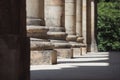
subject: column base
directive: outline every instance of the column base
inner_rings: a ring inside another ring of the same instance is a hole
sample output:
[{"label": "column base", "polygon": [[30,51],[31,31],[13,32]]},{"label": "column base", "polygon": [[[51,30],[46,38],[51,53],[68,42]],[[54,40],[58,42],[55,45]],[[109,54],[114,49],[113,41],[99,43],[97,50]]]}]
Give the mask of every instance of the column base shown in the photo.
[{"label": "column base", "polygon": [[67,41],[76,41],[77,40],[77,36],[75,35],[68,35],[66,38]]},{"label": "column base", "polygon": [[46,65],[57,64],[57,52],[54,50],[43,50],[41,51],[31,51],[31,65]]},{"label": "column base", "polygon": [[41,26],[45,26],[45,21],[41,19],[33,18],[27,18],[27,25],[36,25]]},{"label": "column base", "polygon": [[65,32],[48,32],[47,34],[49,38],[50,39],[61,40],[65,40],[67,35]]},{"label": "column base", "polygon": [[78,41],[76,42],[83,43],[84,38],[82,37],[78,37],[77,40]]},{"label": "column base", "polygon": [[47,33],[49,29],[48,28],[44,26],[40,26],[30,25],[31,26],[27,26],[27,36],[30,37],[36,38],[47,39],[48,38]]}]

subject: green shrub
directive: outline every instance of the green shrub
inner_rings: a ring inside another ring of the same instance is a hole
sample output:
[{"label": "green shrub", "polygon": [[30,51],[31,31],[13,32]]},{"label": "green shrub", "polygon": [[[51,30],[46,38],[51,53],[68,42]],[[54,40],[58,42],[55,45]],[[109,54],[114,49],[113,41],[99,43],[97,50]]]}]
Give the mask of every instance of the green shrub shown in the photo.
[{"label": "green shrub", "polygon": [[119,2],[104,2],[105,0],[102,2],[98,3],[98,20],[97,27],[98,25],[97,29],[97,33],[98,31],[97,36],[98,50],[101,51],[120,51],[120,4],[119,0],[117,1]]}]

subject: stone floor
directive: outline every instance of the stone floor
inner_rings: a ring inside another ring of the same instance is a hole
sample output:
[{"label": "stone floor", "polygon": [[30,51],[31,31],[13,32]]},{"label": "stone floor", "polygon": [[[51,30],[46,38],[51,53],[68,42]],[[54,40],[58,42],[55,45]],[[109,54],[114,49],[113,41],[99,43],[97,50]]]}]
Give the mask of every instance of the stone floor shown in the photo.
[{"label": "stone floor", "polygon": [[85,55],[80,57],[76,57],[72,59],[60,59],[58,60],[58,64],[56,65],[42,65],[34,66],[36,65],[31,66],[31,80],[120,80],[120,52],[103,52],[101,53],[89,53]]}]

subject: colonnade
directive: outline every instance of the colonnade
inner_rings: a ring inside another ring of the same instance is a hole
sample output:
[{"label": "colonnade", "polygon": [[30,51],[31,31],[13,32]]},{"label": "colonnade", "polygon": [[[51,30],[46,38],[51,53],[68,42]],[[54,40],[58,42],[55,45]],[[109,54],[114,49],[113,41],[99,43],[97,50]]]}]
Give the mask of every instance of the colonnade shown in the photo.
[{"label": "colonnade", "polygon": [[[44,27],[44,28],[48,28],[47,36],[51,43],[52,43],[56,46],[62,49],[63,51],[65,48],[65,51],[61,52],[61,50],[56,49],[58,53],[63,53],[67,54],[68,53],[72,53],[72,51],[74,48],[78,48],[81,54],[88,52],[96,52],[97,50],[95,35],[95,31],[96,21],[95,16],[96,18],[96,0],[27,0],[27,24],[30,25],[30,24]],[[44,25],[40,23],[40,22],[44,21]],[[40,5],[43,5],[41,9],[40,6]],[[69,50],[68,48],[69,45]],[[40,27],[39,28],[40,31]],[[70,46],[71,44],[71,48]]]}]

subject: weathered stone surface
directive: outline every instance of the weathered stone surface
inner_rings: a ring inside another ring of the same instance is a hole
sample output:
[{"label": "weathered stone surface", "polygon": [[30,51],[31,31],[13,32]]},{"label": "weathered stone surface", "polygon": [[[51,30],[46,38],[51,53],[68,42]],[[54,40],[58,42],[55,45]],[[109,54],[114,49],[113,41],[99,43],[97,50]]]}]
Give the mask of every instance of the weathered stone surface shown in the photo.
[{"label": "weathered stone surface", "polygon": [[26,7],[27,13],[27,17],[39,18],[44,19],[44,0],[26,0]]},{"label": "weathered stone surface", "polygon": [[68,35],[66,38],[67,41],[76,41],[77,40],[77,36],[75,35]]},{"label": "weathered stone surface", "polygon": [[54,46],[52,43],[45,41],[36,40],[36,41],[31,40],[31,49],[32,51],[37,50],[51,50],[55,47]]},{"label": "weathered stone surface", "polygon": [[42,33],[43,31],[43,33],[48,31],[49,30],[48,27],[43,26],[39,26],[29,25],[31,26],[27,26],[27,31],[32,33],[33,32],[38,32]]},{"label": "weathered stone surface", "polygon": [[45,0],[45,16],[46,26],[53,26],[58,27],[62,26],[61,23],[62,23],[63,13],[64,8],[63,5],[63,1],[61,0]]},{"label": "weathered stone surface", "polygon": [[80,37],[82,37],[82,0],[76,0],[76,35]]},{"label": "weathered stone surface", "polygon": [[87,54],[87,47],[81,47],[82,53],[81,55],[83,55]]},{"label": "weathered stone surface", "polygon": [[45,26],[45,21],[43,19],[31,18],[27,18],[27,25],[32,25],[41,26]]},{"label": "weathered stone surface", "polygon": [[75,48],[86,47],[86,44],[74,42],[68,42],[71,44],[72,48]]},{"label": "weathered stone surface", "polygon": [[69,35],[75,35],[76,33],[76,21],[75,23],[76,19],[75,15],[65,15],[65,25],[66,33]]},{"label": "weathered stone surface", "polygon": [[50,40],[51,43],[69,43],[67,41],[63,40]]},{"label": "weathered stone surface", "polygon": [[78,37],[77,40],[78,41],[76,42],[83,43],[84,38],[82,37]]},{"label": "weathered stone surface", "polygon": [[81,48],[73,48],[73,57],[80,57],[82,55],[82,51]]},{"label": "weathered stone surface", "polygon": [[49,27],[49,31],[52,32],[65,32],[65,28],[63,27]]},{"label": "weathered stone surface", "polygon": [[83,42],[86,43],[87,37],[87,0],[83,0],[82,3],[82,30],[83,38],[84,38]]},{"label": "weathered stone surface", "polygon": [[75,0],[74,1],[74,2],[69,2],[65,1],[65,15],[67,15],[72,16],[70,15],[75,15],[75,10],[76,12],[75,8]]},{"label": "weathered stone surface", "polygon": [[64,40],[66,39],[67,34],[64,32],[47,32],[47,34],[50,40],[51,39]]},{"label": "weathered stone surface", "polygon": [[62,48],[64,49],[60,48],[62,49],[55,49],[57,52],[57,57],[60,58],[73,58],[73,50],[72,49]]},{"label": "weathered stone surface", "polygon": [[35,38],[39,38],[46,39],[48,38],[47,33],[49,29],[47,27],[43,26],[35,26],[31,25],[33,26],[27,26],[27,36]]},{"label": "weathered stone surface", "polygon": [[35,38],[30,38],[31,41],[35,41],[44,42],[49,42],[51,41],[47,39],[43,39]]},{"label": "weathered stone surface", "polygon": [[55,49],[66,48],[71,48],[71,44],[67,43],[53,43]]},{"label": "weathered stone surface", "polygon": [[57,62],[57,54],[55,50],[43,50],[41,51],[31,51],[31,65],[40,65],[43,64],[41,65],[52,64],[56,64]]}]

